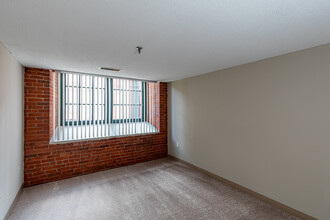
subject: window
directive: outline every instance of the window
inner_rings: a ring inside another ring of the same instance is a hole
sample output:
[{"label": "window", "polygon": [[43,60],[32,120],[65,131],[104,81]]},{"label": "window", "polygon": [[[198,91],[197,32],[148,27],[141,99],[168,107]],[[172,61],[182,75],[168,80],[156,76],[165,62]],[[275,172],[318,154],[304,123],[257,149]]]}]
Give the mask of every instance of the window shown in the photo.
[{"label": "window", "polygon": [[156,93],[154,88],[156,83],[133,80],[112,78],[102,76],[68,73],[58,73],[57,93],[58,103],[57,107],[58,117],[57,125],[53,137],[53,141],[62,141],[113,136],[129,135],[158,132],[155,108]]},{"label": "window", "polygon": [[63,120],[62,118],[61,122],[65,121],[65,125],[82,125],[89,124],[90,122],[94,123],[93,120],[99,120],[102,118],[98,114],[94,113],[104,108],[104,104],[100,102],[94,105],[93,104],[97,98],[95,95],[96,94],[95,90],[100,91],[103,96],[105,90],[105,86],[98,86],[97,81],[92,78],[87,77],[79,75],[67,74],[63,74],[61,77],[61,85],[66,87],[62,90],[61,99],[65,100],[63,109],[61,109],[61,116],[66,118]]},{"label": "window", "polygon": [[[142,121],[144,116],[143,112],[144,108],[143,108],[145,96],[144,90],[145,86],[141,81],[131,81],[133,80],[128,81],[112,79],[112,109],[112,122],[116,123],[120,122],[128,122],[129,120],[135,122]],[[127,83],[127,85],[124,84]]]}]

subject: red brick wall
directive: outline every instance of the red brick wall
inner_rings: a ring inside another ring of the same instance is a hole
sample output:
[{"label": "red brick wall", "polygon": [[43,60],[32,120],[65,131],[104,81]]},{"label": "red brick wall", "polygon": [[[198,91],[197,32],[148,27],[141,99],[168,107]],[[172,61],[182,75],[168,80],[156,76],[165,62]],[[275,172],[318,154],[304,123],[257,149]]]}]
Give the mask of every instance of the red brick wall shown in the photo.
[{"label": "red brick wall", "polygon": [[[57,124],[57,113],[56,115],[57,109],[57,76],[56,72],[52,71],[49,71],[50,76],[49,81],[50,100],[49,101],[49,115],[50,119],[49,132],[49,136],[52,137],[54,131],[52,130],[54,129],[53,125],[54,123],[56,128]],[[54,91],[55,89],[55,93]],[[55,112],[53,111],[55,110]],[[55,106],[55,109],[54,108]]]},{"label": "red brick wall", "polygon": [[147,83],[148,107],[148,122],[155,126],[159,131],[160,127],[160,101],[159,97],[160,91],[160,85],[162,84],[156,83]]},{"label": "red brick wall", "polygon": [[99,140],[89,140],[69,143],[57,144],[50,144],[50,140],[52,132],[52,90],[53,92],[51,73],[49,70],[26,68],[24,77],[25,81],[24,91],[25,95],[24,99],[25,101],[24,113],[25,117],[24,138],[24,177],[25,175],[24,185],[28,186],[57,180],[108,169],[147,161],[167,157],[167,83],[160,83],[159,88],[160,94],[159,98],[160,108],[160,133],[154,134],[111,138]]}]

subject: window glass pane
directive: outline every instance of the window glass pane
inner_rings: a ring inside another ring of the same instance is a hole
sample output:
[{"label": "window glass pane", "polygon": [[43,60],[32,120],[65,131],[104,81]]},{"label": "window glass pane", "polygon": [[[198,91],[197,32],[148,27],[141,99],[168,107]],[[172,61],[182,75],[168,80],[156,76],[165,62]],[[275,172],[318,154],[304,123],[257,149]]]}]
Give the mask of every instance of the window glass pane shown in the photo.
[{"label": "window glass pane", "polygon": [[72,88],[70,87],[66,87],[66,89],[65,93],[67,94],[66,97],[65,102],[67,103],[71,103],[72,101],[72,95],[71,97],[72,92]]},{"label": "window glass pane", "polygon": [[113,82],[113,120],[138,119],[142,119],[142,113],[141,109],[142,103],[142,81],[137,81],[129,80],[128,86],[126,83],[126,80],[118,79],[114,79]]},{"label": "window glass pane", "polygon": [[65,118],[66,122],[70,122],[73,120],[85,121],[94,119],[95,120],[104,120],[105,109],[106,87],[106,79],[103,79],[103,83],[101,77],[91,77],[83,75],[71,74],[66,74],[65,81],[65,105]]},{"label": "window glass pane", "polygon": [[90,89],[86,88],[88,89],[84,88],[80,88],[81,102],[81,104],[91,104],[92,102],[91,98],[90,97],[90,91],[91,93]]},{"label": "window glass pane", "polygon": [[67,87],[66,90],[67,93],[65,94],[69,94],[66,97],[66,103],[69,104],[78,104],[77,94],[78,90],[77,88]]},{"label": "window glass pane", "polygon": [[81,88],[86,87],[86,76],[82,75],[80,77],[80,87],[83,87]]},{"label": "window glass pane", "polygon": [[72,81],[73,83],[72,78],[72,74],[65,74],[66,77],[64,78],[66,78],[65,83],[66,81],[66,86],[72,86]]},{"label": "window glass pane", "polygon": [[66,119],[68,120],[72,120],[72,105],[66,105]]},{"label": "window glass pane", "polygon": [[75,105],[67,104],[66,107],[66,117],[67,121],[77,120],[78,118],[78,110],[77,112],[78,108],[77,105]]},{"label": "window glass pane", "polygon": [[90,105],[81,105],[80,108],[81,116],[80,120],[82,121],[86,121],[87,119],[87,121],[91,120],[90,109]]}]

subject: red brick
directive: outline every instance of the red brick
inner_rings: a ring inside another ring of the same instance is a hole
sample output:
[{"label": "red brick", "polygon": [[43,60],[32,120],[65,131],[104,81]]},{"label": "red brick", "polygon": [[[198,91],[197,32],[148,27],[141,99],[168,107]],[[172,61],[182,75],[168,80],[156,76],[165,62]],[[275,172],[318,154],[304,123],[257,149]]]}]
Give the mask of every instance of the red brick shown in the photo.
[{"label": "red brick", "polygon": [[[152,119],[155,126],[160,129],[160,133],[150,135],[146,135],[123,137],[114,137],[106,139],[93,141],[87,140],[79,142],[60,144],[48,144],[52,135],[54,111],[53,110],[53,104],[55,104],[55,113],[57,110],[57,102],[53,103],[53,85],[57,88],[57,84],[52,75],[53,71],[31,68],[26,68],[24,76],[25,79],[24,96],[25,105],[24,110],[25,119],[24,136],[25,165],[24,163],[25,186],[29,186],[37,184],[49,182],[84,174],[147,161],[162,158],[167,156],[167,83],[154,84],[149,84],[148,91],[160,96],[155,101],[154,110],[156,114]],[[57,92],[55,92],[55,101],[57,98]]]}]

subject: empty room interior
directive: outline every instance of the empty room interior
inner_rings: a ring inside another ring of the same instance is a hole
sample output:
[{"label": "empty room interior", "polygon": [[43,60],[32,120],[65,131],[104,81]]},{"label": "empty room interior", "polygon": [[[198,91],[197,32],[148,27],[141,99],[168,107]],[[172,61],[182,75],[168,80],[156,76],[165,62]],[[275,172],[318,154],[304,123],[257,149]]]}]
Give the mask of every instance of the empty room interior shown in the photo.
[{"label": "empty room interior", "polygon": [[68,0],[47,1],[35,0],[0,0],[0,220],[103,220],[136,219],[140,220],[176,219],[265,220],[330,219],[330,0],[273,0],[267,1],[189,0],[169,1],[137,0]]}]

